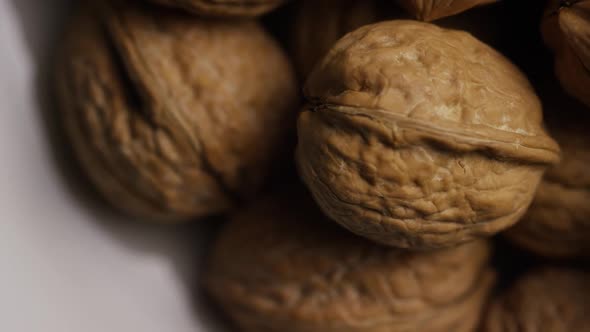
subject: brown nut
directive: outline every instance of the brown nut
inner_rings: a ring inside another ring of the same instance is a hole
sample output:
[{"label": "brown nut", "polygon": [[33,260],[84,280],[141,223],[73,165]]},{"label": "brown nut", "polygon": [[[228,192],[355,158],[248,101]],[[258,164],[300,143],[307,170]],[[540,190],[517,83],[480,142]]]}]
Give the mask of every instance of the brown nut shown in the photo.
[{"label": "brown nut", "polygon": [[543,35],[546,43],[555,53],[555,72],[564,89],[571,95],[590,106],[590,0],[551,0],[546,11],[542,26]]},{"label": "brown nut", "polygon": [[540,103],[527,80],[515,66],[497,52],[463,32],[442,29],[430,24],[413,21],[390,21],[364,27],[342,38],[310,75],[304,90],[310,104],[299,117],[297,158],[300,174],[324,212],[335,221],[354,232],[384,244],[400,247],[423,249],[449,246],[494,234],[515,223],[526,211],[546,167],[558,161],[558,146],[543,130]]},{"label": "brown nut", "polygon": [[338,331],[365,332],[415,331],[446,332],[474,331],[495,275],[487,264],[490,252],[488,242],[478,241],[454,248],[429,252],[413,252],[380,246],[347,232],[327,221],[316,207],[300,197],[284,196],[264,199],[246,211],[239,214],[224,229],[214,248],[205,282],[209,292],[238,325],[241,331],[320,332]]},{"label": "brown nut", "polygon": [[543,331],[552,332],[590,331],[590,273],[561,269],[545,269],[530,273],[521,279],[504,294],[495,300],[487,311],[487,315],[482,332],[539,332]]},{"label": "brown nut", "polygon": [[377,22],[384,14],[380,9],[379,2],[375,0],[302,0],[295,17],[291,41],[291,47],[296,68],[301,78],[306,78],[317,62],[328,52],[335,42],[345,34],[367,24]]},{"label": "brown nut", "polygon": [[286,0],[150,0],[153,2],[172,7],[181,8],[194,13],[205,16],[222,17],[253,17],[261,15],[271,11],[286,2]]},{"label": "brown nut", "polygon": [[477,6],[492,3],[499,0],[396,0],[399,4],[406,9],[419,20],[428,21],[432,21],[440,18],[457,14]]},{"label": "brown nut", "polygon": [[[324,57],[337,40],[346,34],[362,26],[384,20],[408,18],[406,14],[389,1],[379,0],[301,0],[293,24],[291,43],[291,53],[298,73],[301,78],[306,78],[318,61]],[[481,40],[497,44],[500,36],[500,25],[495,24],[500,17],[498,8],[493,6],[481,10],[477,10],[443,19],[436,22],[437,25],[447,28],[466,30]]]},{"label": "brown nut", "polygon": [[590,134],[587,127],[589,118],[563,121],[565,117],[562,113],[559,122],[552,123],[551,133],[562,146],[562,159],[560,163],[549,170],[541,183],[531,206],[521,221],[506,232],[506,236],[517,244],[537,254],[550,257],[590,257],[590,171],[587,167],[590,163]]},{"label": "brown nut", "polygon": [[294,115],[292,111],[296,96],[295,80],[287,59],[272,39],[257,24],[246,22],[229,23],[201,20],[180,14],[134,6],[120,4],[102,8],[104,22],[99,21],[96,9],[87,8],[77,15],[68,33],[56,72],[58,92],[65,121],[75,151],[93,182],[113,204],[131,213],[155,219],[180,220],[223,212],[258,189],[266,175],[275,150],[280,149],[286,131]]}]

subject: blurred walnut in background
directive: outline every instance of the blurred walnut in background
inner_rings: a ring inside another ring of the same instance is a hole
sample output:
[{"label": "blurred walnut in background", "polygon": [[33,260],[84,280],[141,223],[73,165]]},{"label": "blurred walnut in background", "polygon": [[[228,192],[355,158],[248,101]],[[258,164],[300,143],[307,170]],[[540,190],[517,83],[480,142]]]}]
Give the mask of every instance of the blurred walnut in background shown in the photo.
[{"label": "blurred walnut in background", "polygon": [[323,211],[332,219],[355,233],[386,245],[416,249],[429,249],[446,247],[492,235],[513,225],[526,212],[546,167],[558,161],[559,148],[543,129],[541,105],[525,76],[502,55],[464,32],[442,29],[431,24],[414,21],[387,21],[361,28],[339,40],[311,74],[304,89],[308,105],[299,117],[297,159],[300,174]]},{"label": "blurred walnut in background", "polygon": [[565,90],[570,94],[590,106],[590,0],[550,0],[545,15],[542,27],[544,37],[547,44],[555,54],[555,72]]},{"label": "blurred walnut in background", "polygon": [[223,231],[214,247],[206,277],[206,286],[212,296],[238,325],[241,331],[312,332],[380,332],[399,331],[460,332],[475,331],[494,276],[488,264],[490,249],[486,242],[478,241],[455,248],[431,252],[413,252],[380,246],[350,233],[329,222],[309,200],[300,195],[277,195],[262,200],[247,210],[236,215]]},{"label": "blurred walnut in background", "polygon": [[183,220],[227,211],[239,201],[252,198],[268,175],[270,165],[284,141],[285,134],[293,124],[296,95],[294,76],[287,59],[273,40],[255,22],[228,22],[205,20],[155,7],[141,6],[137,2],[102,2],[100,10],[86,7],[77,14],[68,31],[56,72],[58,92],[66,127],[77,155],[92,180],[108,200],[123,210],[152,219]]},{"label": "blurred walnut in background", "polygon": [[590,331],[590,274],[586,272],[563,269],[547,269],[532,271],[520,279],[508,290],[493,302],[487,312],[482,332],[559,332]]},{"label": "blurred walnut in background", "polygon": [[[590,257],[590,173],[589,169],[590,161],[590,132],[588,128],[590,117],[579,114],[567,114],[567,110],[554,115],[549,122],[552,134],[561,146],[562,158],[559,164],[549,169],[540,185],[533,202],[524,218],[505,234],[517,244],[540,255],[558,258],[564,258],[580,256]],[[579,110],[581,114],[587,110]]]},{"label": "blurred walnut in background", "polygon": [[301,78],[305,79],[318,61],[326,54],[336,41],[346,34],[364,25],[377,22],[377,21],[391,18],[400,11],[392,5],[385,7],[384,2],[379,0],[301,0],[296,13],[292,30],[291,49],[296,68]]},{"label": "blurred walnut in background", "polygon": [[271,11],[285,2],[285,0],[149,0],[163,5],[181,8],[194,13],[205,16],[224,17],[251,17],[258,16]]},{"label": "blurred walnut in background", "polygon": [[396,0],[400,5],[406,9],[419,20],[428,21],[432,21],[444,17],[460,13],[474,7],[498,1],[499,0]]}]

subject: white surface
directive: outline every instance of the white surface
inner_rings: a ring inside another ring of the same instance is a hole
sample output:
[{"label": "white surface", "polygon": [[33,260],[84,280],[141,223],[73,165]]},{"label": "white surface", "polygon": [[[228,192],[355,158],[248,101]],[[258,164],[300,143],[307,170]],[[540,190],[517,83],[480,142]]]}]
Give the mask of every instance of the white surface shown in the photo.
[{"label": "white surface", "polygon": [[54,146],[60,140],[50,139],[51,125],[57,115],[44,95],[44,75],[66,4],[65,0],[0,0],[0,169],[0,332],[113,332],[214,331],[206,304],[196,301],[198,261],[204,242],[212,236],[211,227],[203,223],[171,229],[125,222],[121,216],[105,211],[102,206],[87,199],[85,190],[77,190],[72,181],[66,181],[73,173],[59,161],[67,156]]}]

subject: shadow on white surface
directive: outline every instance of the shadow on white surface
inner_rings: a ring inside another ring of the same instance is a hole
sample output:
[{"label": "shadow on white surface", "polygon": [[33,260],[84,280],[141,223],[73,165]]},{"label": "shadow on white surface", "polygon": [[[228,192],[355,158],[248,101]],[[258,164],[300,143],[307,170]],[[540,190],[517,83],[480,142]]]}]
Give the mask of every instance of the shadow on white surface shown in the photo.
[{"label": "shadow on white surface", "polygon": [[[59,35],[69,11],[71,0],[48,1],[28,0],[12,0],[26,47],[33,63],[32,103],[37,112],[37,119],[43,132],[41,136],[49,150],[47,167],[49,175],[56,178],[57,191],[64,195],[67,206],[60,206],[59,209],[68,209],[67,216],[79,216],[79,220],[63,220],[57,214],[53,217],[49,216],[47,222],[56,222],[55,226],[43,225],[48,229],[43,235],[50,246],[57,246],[58,241],[72,241],[67,250],[86,251],[87,259],[83,260],[61,257],[60,265],[67,268],[58,273],[71,273],[90,280],[86,282],[94,287],[121,287],[125,292],[125,287],[132,287],[133,281],[125,278],[134,278],[152,270],[165,275],[169,268],[175,276],[168,278],[151,277],[146,275],[148,287],[161,288],[164,295],[168,289],[178,290],[179,294],[185,293],[186,298],[142,295],[134,299],[132,294],[145,291],[145,286],[121,295],[129,306],[147,307],[136,316],[142,318],[142,313],[162,312],[162,324],[166,330],[185,331],[217,331],[221,329],[220,321],[198,287],[204,253],[217,232],[222,221],[214,219],[201,221],[193,224],[171,227],[139,223],[119,214],[111,209],[94,191],[74,160],[60,124],[60,116],[51,92],[51,74],[53,59],[59,39]],[[117,321],[114,317],[112,321],[94,322],[96,330],[120,331],[141,328],[143,322]],[[179,308],[186,313],[181,317],[183,322],[176,328],[167,321],[166,307]],[[104,310],[105,317],[111,313],[109,306],[119,300],[106,298],[94,306],[94,310]],[[159,318],[149,314],[148,324],[153,324],[141,331],[162,331],[163,326],[156,326]],[[121,266],[135,266],[134,256],[141,262],[137,269],[125,276],[126,271],[111,271],[113,267],[119,270]],[[95,297],[98,290],[88,290],[88,297]],[[98,257],[103,252],[109,252],[108,256]],[[66,280],[67,276],[58,275],[60,279]],[[91,237],[86,241],[79,237]],[[55,331],[50,327],[44,331]],[[177,285],[166,284],[176,281]],[[69,302],[68,307],[77,305]],[[85,294],[77,294],[81,299]],[[155,301],[153,305],[145,302]]]}]

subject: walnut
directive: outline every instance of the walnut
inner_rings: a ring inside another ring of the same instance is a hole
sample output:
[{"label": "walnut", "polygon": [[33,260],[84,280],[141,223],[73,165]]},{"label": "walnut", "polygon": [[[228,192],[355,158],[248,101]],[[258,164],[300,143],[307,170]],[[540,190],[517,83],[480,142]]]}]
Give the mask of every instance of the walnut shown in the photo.
[{"label": "walnut", "polygon": [[205,279],[205,284],[211,295],[238,325],[242,331],[312,332],[361,331],[379,332],[394,331],[474,331],[495,275],[487,264],[490,252],[488,242],[478,241],[454,248],[430,252],[413,252],[381,246],[354,235],[328,222],[317,208],[299,196],[284,196],[263,199],[247,210],[236,215],[225,228],[215,245]]},{"label": "walnut", "polygon": [[91,179],[112,203],[131,213],[165,221],[182,220],[226,211],[238,202],[247,198],[261,186],[276,150],[281,148],[284,137],[296,115],[292,111],[296,98],[295,79],[286,57],[275,43],[257,24],[250,22],[231,23],[201,20],[178,13],[114,2],[99,9],[83,8],[70,25],[56,73],[58,93],[65,121],[74,149]]},{"label": "walnut", "polygon": [[549,170],[542,181],[532,204],[524,218],[506,233],[507,237],[521,246],[543,256],[556,257],[570,257],[583,256],[590,257],[590,172],[588,168],[590,161],[590,134],[586,125],[590,122],[588,118],[578,117],[567,120],[565,114],[560,114],[560,120],[552,125],[551,132],[562,147],[562,159],[560,163]]},{"label": "walnut", "polygon": [[399,4],[420,20],[427,21],[432,21],[440,18],[457,14],[474,7],[495,2],[499,0],[396,0]]},{"label": "walnut", "polygon": [[300,76],[304,78],[309,74],[315,65],[330,49],[337,40],[347,33],[367,24],[374,23],[387,16],[381,8],[381,2],[374,0],[302,0],[295,16],[292,32],[291,47],[296,68]]},{"label": "walnut", "polygon": [[150,0],[153,2],[168,6],[181,8],[194,13],[205,16],[224,17],[255,17],[267,13],[286,2],[285,0]]},{"label": "walnut", "polygon": [[[322,59],[339,38],[350,32],[362,26],[384,20],[407,18],[408,16],[390,1],[378,0],[302,0],[300,4],[293,23],[291,42],[291,54],[300,77],[306,78],[318,61]],[[466,30],[481,40],[498,43],[500,26],[495,24],[500,16],[495,6],[489,10],[478,10],[450,17],[437,21],[437,25],[447,28]]]},{"label": "walnut", "polygon": [[590,106],[590,0],[572,0],[568,1],[550,0],[548,6],[542,26],[543,35],[546,43],[555,53],[555,72],[564,89],[571,95]]},{"label": "walnut", "polygon": [[563,269],[547,269],[531,272],[520,280],[505,293],[494,301],[489,309],[484,323],[483,332],[507,332],[518,331],[527,332],[546,331],[557,332],[590,331],[590,307],[588,306],[590,297],[590,273]]},{"label": "walnut", "polygon": [[543,129],[540,103],[529,83],[520,71],[500,54],[464,32],[442,29],[430,24],[413,21],[391,21],[363,27],[341,39],[311,74],[303,92],[310,103],[299,117],[297,158],[300,174],[324,212],[335,221],[356,233],[387,245],[418,249],[445,247],[494,234],[515,223],[525,212],[547,166],[559,161],[559,148]]}]

